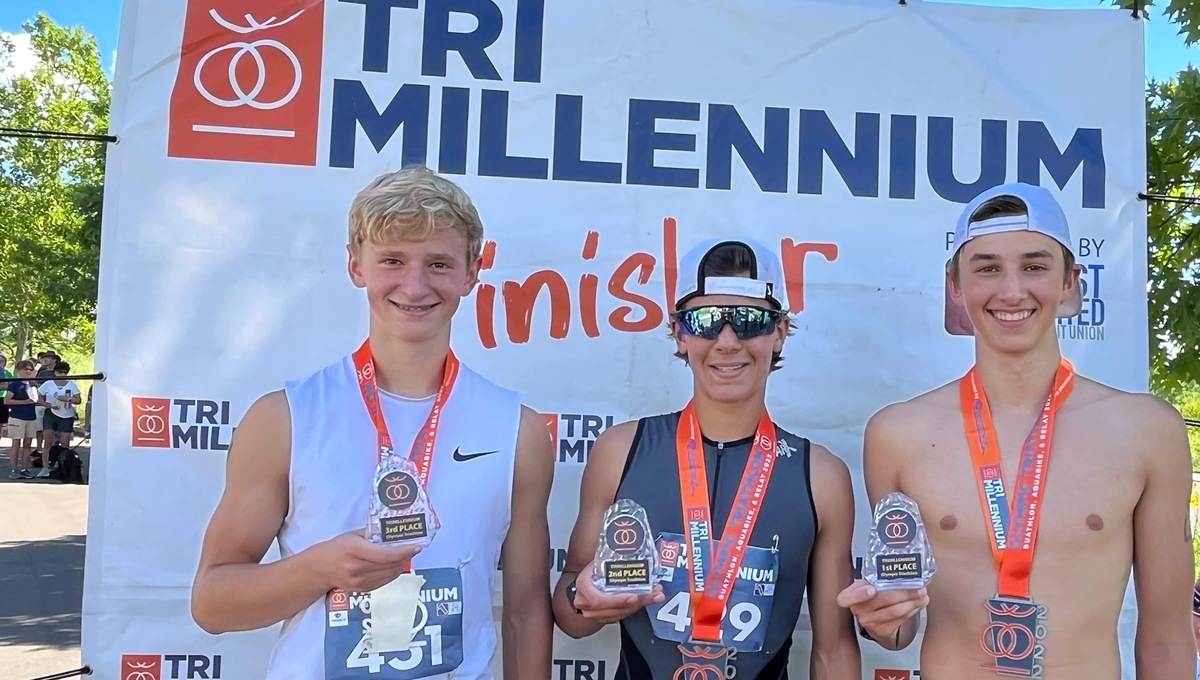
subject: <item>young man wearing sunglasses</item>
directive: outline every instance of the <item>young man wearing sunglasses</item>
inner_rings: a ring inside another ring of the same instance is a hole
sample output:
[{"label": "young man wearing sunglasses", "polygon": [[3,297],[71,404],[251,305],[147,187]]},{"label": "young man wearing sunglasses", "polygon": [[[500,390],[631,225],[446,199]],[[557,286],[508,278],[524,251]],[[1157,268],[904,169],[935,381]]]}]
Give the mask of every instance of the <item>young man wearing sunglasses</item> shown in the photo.
[{"label": "young man wearing sunglasses", "polygon": [[[860,659],[852,617],[836,604],[837,593],[852,580],[850,549],[854,513],[850,476],[844,463],[822,447],[781,428],[770,419],[765,403],[768,374],[777,369],[790,327],[785,304],[785,287],[777,255],[758,244],[742,239],[704,242],[685,255],[679,269],[681,291],[671,318],[671,330],[678,356],[692,369],[693,397],[682,411],[627,422],[606,430],[596,441],[582,480],[579,514],[571,538],[566,567],[553,597],[559,627],[576,639],[593,634],[607,624],[620,622],[621,659],[616,678],[786,678],[793,633],[807,591],[813,634],[810,677],[816,680],[860,680]],[[616,499],[630,499],[645,508],[665,572],[659,587],[647,595],[602,594],[591,578],[603,514]]]},{"label": "young man wearing sunglasses", "polygon": [[871,503],[898,490],[918,503],[939,568],[927,589],[878,591],[858,580],[838,600],[854,612],[867,635],[891,650],[912,642],[923,607],[930,610],[920,656],[924,677],[983,680],[1003,675],[1071,680],[1119,680],[1123,670],[1117,642],[1119,618],[1132,566],[1139,607],[1134,659],[1138,678],[1189,680],[1196,664],[1186,611],[1187,589],[1193,579],[1189,506],[1191,470],[1187,438],[1180,414],[1157,396],[1124,393],[1078,375],[1060,353],[1055,321],[1080,284],[1065,214],[1049,191],[1026,183],[989,188],[967,206],[959,220],[948,275],[953,300],[964,307],[974,329],[975,366],[961,379],[877,413],[866,426],[863,469]]}]

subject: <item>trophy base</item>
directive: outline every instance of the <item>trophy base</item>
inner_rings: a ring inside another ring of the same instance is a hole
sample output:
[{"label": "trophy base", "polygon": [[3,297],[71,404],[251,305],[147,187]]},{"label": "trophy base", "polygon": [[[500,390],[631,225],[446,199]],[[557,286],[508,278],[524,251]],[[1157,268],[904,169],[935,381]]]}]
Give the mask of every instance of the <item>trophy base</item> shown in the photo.
[{"label": "trophy base", "polygon": [[651,572],[650,560],[645,559],[632,559],[630,560],[609,560],[601,563],[601,573],[594,575],[593,581],[597,588],[607,594],[646,594],[651,593],[657,580],[656,575]]},{"label": "trophy base", "polygon": [[430,517],[424,513],[379,517],[376,532],[370,537],[374,542],[387,546],[413,546],[426,547],[432,542]]}]

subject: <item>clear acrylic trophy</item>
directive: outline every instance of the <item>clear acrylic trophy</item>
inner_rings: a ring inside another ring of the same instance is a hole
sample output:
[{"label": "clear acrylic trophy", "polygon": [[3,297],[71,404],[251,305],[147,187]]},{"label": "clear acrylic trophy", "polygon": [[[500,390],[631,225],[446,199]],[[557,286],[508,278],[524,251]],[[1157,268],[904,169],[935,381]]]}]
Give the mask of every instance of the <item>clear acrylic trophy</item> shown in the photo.
[{"label": "clear acrylic trophy", "polygon": [[645,509],[632,500],[620,499],[605,511],[599,543],[595,557],[592,578],[597,588],[606,593],[649,593],[660,580],[658,554],[651,532]]},{"label": "clear acrylic trophy", "polygon": [[388,545],[407,545],[428,546],[441,525],[424,488],[420,483],[418,471],[410,458],[385,451],[381,456],[379,465],[376,471],[370,505],[367,538],[373,542]]},{"label": "clear acrylic trophy", "polygon": [[873,527],[869,538],[868,557],[864,566],[864,578],[878,590],[921,588],[928,584],[936,570],[936,564],[917,505],[912,499],[896,491],[882,499],[875,507]]}]

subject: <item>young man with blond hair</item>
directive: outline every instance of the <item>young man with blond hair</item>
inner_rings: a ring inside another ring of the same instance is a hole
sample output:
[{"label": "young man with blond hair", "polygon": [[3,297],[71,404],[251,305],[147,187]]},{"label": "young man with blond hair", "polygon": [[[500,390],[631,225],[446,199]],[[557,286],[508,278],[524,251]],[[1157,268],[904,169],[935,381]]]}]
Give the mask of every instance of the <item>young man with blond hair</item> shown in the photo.
[{"label": "young man with blond hair", "polygon": [[[503,568],[503,669],[505,678],[549,678],[552,623],[547,589],[549,540],[546,511],[554,457],[540,416],[520,403],[517,395],[491,383],[458,362],[450,348],[451,320],[460,302],[477,283],[483,236],[481,219],[462,188],[422,167],[380,175],[355,197],[349,216],[348,273],[354,285],[365,290],[369,314],[368,341],[351,355],[255,402],[242,420],[229,451],[226,490],[209,525],[194,586],[192,617],[211,633],[255,629],[285,621],[268,666],[267,680],[407,680],[421,677],[491,679],[490,664],[496,645],[491,606],[498,560]],[[441,526],[422,550],[376,543],[364,537],[372,495],[385,495],[377,472],[394,456],[410,456]],[[423,578],[410,646],[397,652],[372,646],[371,598],[403,574]],[[278,538],[282,560],[259,564],[273,539]]]},{"label": "young man with blond hair", "polygon": [[1191,464],[1184,423],[1176,410],[1158,397],[1123,392],[1081,376],[1060,353],[1055,325],[1061,308],[1076,295],[1079,277],[1065,214],[1047,189],[1026,184],[1009,184],[986,190],[967,206],[958,223],[948,277],[953,300],[964,307],[974,329],[975,366],[961,379],[878,412],[865,427],[864,478],[871,503],[899,490],[919,504],[938,570],[926,589],[878,591],[860,579],[840,594],[839,602],[855,614],[866,635],[892,650],[913,641],[922,609],[929,608],[921,652],[923,679],[984,680],[999,677],[1044,677],[1050,680],[1119,680],[1123,674],[1116,629],[1132,567],[1138,607],[1134,662],[1138,679],[1189,680],[1196,664],[1186,602],[1194,574],[1189,510]]},{"label": "young man with blond hair", "polygon": [[[767,377],[778,368],[789,325],[782,269],[775,253],[746,238],[703,241],[685,255],[680,265],[680,291],[670,323],[677,354],[690,368],[693,386],[690,400],[683,410],[619,424],[598,437],[584,472],[578,515],[570,541],[566,567],[555,591],[555,618],[561,630],[576,638],[592,635],[608,624],[619,623],[621,636],[620,664],[614,677],[629,680],[785,679],[793,647],[792,639],[806,595],[813,636],[807,676],[813,680],[861,680],[861,664],[852,617],[835,603],[838,592],[852,580],[850,551],[854,511],[850,477],[846,465],[828,450],[778,426],[766,412]],[[593,563],[606,509],[619,498],[644,506],[666,574],[658,591],[641,595],[604,593],[593,581]]]}]

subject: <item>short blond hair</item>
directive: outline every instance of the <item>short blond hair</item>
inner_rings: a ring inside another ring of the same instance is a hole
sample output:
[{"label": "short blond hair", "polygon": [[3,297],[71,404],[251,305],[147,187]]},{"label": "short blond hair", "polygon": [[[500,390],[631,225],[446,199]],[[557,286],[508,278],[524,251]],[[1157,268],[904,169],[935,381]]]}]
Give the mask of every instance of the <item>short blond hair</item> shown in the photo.
[{"label": "short blond hair", "polygon": [[482,250],[483,228],[478,212],[468,194],[457,184],[423,166],[410,166],[378,177],[360,191],[353,200],[349,215],[349,245],[355,254],[360,253],[364,242],[379,244],[391,239],[422,240],[429,238],[437,228],[452,228],[462,233],[467,242],[468,265],[479,259]]}]

